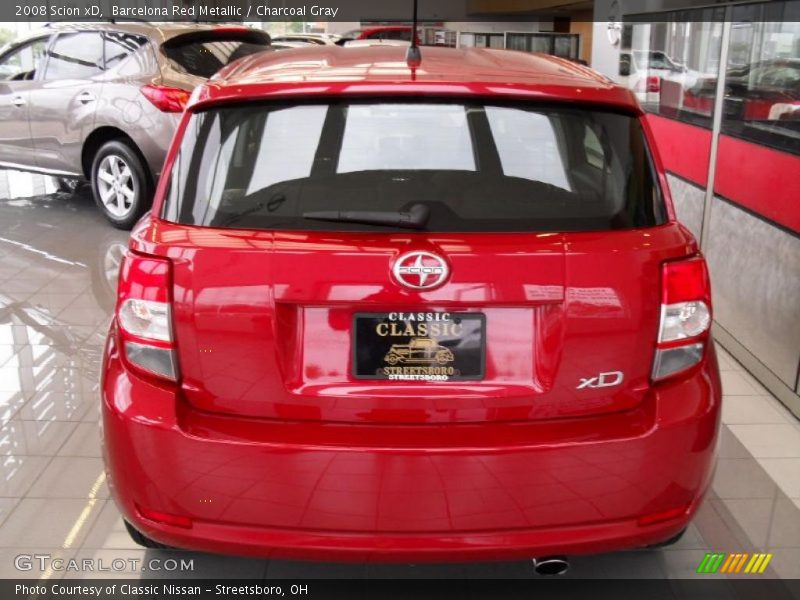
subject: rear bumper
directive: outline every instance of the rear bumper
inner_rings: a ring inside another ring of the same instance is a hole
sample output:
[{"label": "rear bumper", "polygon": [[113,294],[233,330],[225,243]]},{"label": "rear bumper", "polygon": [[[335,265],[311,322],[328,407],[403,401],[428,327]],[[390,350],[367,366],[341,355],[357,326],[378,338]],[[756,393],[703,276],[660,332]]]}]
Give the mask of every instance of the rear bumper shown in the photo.
[{"label": "rear bumper", "polygon": [[[121,364],[112,339],[106,351],[103,387],[104,450],[111,491],[125,518],[151,538],[172,546],[226,553],[326,560],[431,561],[511,559],[556,554],[583,554],[642,546],[666,540],[686,526],[696,509],[712,475],[720,411],[720,385],[713,349],[703,367],[685,379],[656,387],[637,410],[599,417],[519,424],[390,427],[382,426],[273,423],[200,414],[186,407],[173,390],[138,378]],[[177,527],[142,517],[141,509],[191,518],[192,528]],[[663,513],[670,517],[644,525],[640,519]]]}]

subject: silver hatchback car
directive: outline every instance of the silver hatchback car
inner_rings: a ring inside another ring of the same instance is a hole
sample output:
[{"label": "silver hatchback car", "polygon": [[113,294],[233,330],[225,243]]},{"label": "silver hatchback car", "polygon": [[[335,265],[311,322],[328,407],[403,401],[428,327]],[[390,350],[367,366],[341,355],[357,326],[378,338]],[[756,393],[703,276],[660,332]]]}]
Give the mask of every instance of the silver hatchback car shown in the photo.
[{"label": "silver hatchback car", "polygon": [[194,87],[235,59],[271,48],[268,33],[243,26],[204,24],[154,24],[128,23],[56,24],[31,33],[0,50],[0,167],[39,172],[63,178],[90,180],[95,200],[107,219],[117,228],[129,229],[150,206],[154,188],[180,114]]}]

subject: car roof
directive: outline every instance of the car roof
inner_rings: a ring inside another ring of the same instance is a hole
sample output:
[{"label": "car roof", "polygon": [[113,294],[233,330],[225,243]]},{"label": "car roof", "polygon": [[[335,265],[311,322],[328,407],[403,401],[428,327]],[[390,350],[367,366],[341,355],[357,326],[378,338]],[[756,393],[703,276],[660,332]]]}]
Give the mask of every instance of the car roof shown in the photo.
[{"label": "car roof", "polygon": [[410,45],[410,41],[394,39],[349,39],[345,41],[344,46],[349,48],[358,47],[381,46],[387,46],[391,45],[398,46],[403,46],[407,49]]},{"label": "car roof", "polygon": [[418,68],[411,68],[406,61],[407,48],[384,44],[361,47],[317,46],[293,49],[272,53],[258,53],[235,62],[224,68],[195,94],[192,105],[249,99],[263,95],[341,94],[350,92],[401,93],[428,92],[469,95],[531,95],[543,99],[583,101],[610,104],[636,112],[640,110],[633,94],[590,68],[568,60],[548,55],[497,49],[421,47],[422,61]]}]

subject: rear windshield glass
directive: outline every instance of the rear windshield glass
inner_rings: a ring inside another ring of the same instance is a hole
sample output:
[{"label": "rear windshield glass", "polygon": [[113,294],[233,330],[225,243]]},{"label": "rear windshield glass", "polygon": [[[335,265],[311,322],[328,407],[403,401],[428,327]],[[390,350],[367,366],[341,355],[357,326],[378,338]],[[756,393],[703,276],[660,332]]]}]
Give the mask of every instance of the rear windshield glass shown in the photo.
[{"label": "rear windshield glass", "polygon": [[323,104],[253,105],[214,109],[192,115],[170,178],[170,185],[162,216],[169,221],[198,226],[285,230],[380,231],[399,227],[391,218],[424,212],[413,228],[426,231],[576,231],[621,229],[659,225],[665,221],[664,209],[638,119],[627,116],[591,110],[520,105],[443,102],[347,101]]},{"label": "rear windshield glass", "polygon": [[208,79],[223,67],[239,58],[269,49],[268,45],[255,44],[232,39],[230,40],[221,40],[165,45],[163,49],[172,66],[180,71]]}]

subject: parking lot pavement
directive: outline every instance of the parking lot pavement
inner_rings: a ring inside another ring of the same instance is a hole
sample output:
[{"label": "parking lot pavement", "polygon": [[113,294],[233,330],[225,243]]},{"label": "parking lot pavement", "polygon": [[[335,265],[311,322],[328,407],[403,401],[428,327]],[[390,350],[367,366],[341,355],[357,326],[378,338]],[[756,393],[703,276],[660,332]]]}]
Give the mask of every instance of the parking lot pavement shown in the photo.
[{"label": "parking lot pavement", "polygon": [[[534,576],[530,562],[432,565],[357,565],[235,558],[177,551],[143,550],[128,538],[104,481],[98,420],[100,357],[114,302],[116,272],[128,234],[112,229],[95,208],[87,188],[74,193],[58,193],[52,179],[0,171],[0,514],[0,577],[64,578],[85,577],[191,577],[306,578],[369,577],[526,578]],[[721,353],[725,402],[719,462],[713,487],[692,526],[677,544],[666,550],[647,550],[574,558],[568,576],[581,578],[626,577],[693,577],[706,552],[772,552],[774,556],[764,576],[800,578],[800,424],[726,353]],[[126,566],[118,571],[74,573],[51,568],[18,570],[15,557],[28,554],[49,554],[53,557],[102,558],[107,566],[117,559]],[[179,572],[155,570],[167,558],[192,560],[193,568]]]}]

